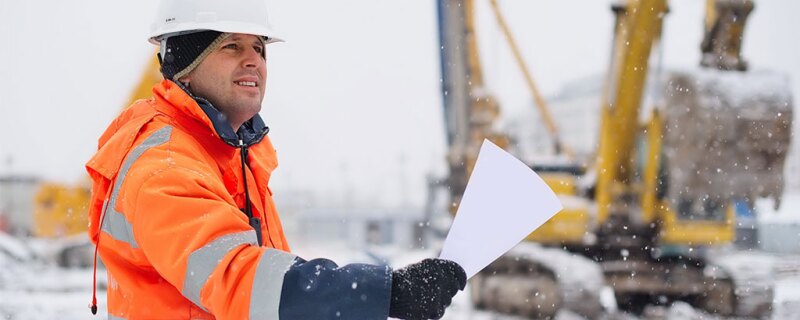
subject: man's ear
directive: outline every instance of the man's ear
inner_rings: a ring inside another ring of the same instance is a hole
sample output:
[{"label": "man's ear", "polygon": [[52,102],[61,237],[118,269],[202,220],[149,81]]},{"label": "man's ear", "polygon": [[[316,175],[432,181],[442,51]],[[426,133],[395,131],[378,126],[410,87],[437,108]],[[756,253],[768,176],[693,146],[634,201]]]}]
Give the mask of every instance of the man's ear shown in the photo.
[{"label": "man's ear", "polygon": [[178,81],[187,85],[191,82],[191,78],[189,74],[186,75],[178,79]]}]

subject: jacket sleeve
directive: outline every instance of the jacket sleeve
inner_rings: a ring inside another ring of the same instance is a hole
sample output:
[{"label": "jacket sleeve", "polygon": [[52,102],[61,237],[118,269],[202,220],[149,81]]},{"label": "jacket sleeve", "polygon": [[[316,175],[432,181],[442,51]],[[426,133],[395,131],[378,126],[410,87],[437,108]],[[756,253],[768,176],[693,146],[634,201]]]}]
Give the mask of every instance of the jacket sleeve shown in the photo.
[{"label": "jacket sleeve", "polygon": [[308,261],[298,258],[284,275],[279,313],[281,319],[388,319],[391,285],[391,269],[387,266],[380,266],[365,264],[350,264],[340,267],[330,260],[324,259],[316,259]]},{"label": "jacket sleeve", "polygon": [[143,253],[154,269],[194,304],[221,319],[387,319],[391,286],[391,271],[386,267],[356,264],[339,267],[329,260],[321,259],[306,261],[286,252],[256,245],[256,236],[243,214],[235,205],[221,182],[196,170],[178,167],[171,167],[163,170],[144,170],[139,174],[148,176],[139,183],[132,183],[131,187],[136,189],[135,196],[126,197],[124,205],[133,210],[133,234]]}]

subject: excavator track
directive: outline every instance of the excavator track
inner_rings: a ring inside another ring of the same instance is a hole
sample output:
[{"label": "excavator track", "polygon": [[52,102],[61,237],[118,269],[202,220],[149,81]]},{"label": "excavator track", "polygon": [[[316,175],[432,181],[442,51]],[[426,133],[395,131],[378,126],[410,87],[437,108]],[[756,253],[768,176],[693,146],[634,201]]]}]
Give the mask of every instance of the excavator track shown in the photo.
[{"label": "excavator track", "polygon": [[533,319],[552,319],[560,309],[567,309],[589,318],[597,318],[603,310],[599,295],[604,285],[603,273],[599,264],[587,258],[556,248],[546,248],[534,243],[521,243],[486,268],[472,279],[470,283],[472,294],[471,298],[474,306],[479,309],[491,310],[506,314],[511,314]]},{"label": "excavator track", "polygon": [[726,294],[734,301],[731,314],[742,317],[766,318],[770,316],[774,294],[774,267],[777,262],[774,256],[749,252],[729,252],[710,254],[709,261],[713,263],[707,270],[708,274],[714,273],[724,275],[729,281],[726,288],[719,288],[716,292],[727,290]]}]

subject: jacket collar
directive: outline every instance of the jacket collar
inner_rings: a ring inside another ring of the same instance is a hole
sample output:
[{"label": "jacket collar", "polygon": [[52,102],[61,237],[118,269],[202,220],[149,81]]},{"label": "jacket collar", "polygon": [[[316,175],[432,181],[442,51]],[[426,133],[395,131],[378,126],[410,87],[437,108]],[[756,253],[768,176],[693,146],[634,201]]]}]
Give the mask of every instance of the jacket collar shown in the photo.
[{"label": "jacket collar", "polygon": [[259,143],[269,131],[269,127],[266,126],[259,114],[257,114],[241,126],[237,132],[234,132],[229,123],[226,116],[204,98],[195,96],[184,86],[178,82],[174,82],[170,80],[164,80],[153,88],[153,92],[157,99],[161,99],[175,107],[180,111],[198,120],[203,123],[212,130],[215,135],[227,144],[234,147],[247,147]]}]

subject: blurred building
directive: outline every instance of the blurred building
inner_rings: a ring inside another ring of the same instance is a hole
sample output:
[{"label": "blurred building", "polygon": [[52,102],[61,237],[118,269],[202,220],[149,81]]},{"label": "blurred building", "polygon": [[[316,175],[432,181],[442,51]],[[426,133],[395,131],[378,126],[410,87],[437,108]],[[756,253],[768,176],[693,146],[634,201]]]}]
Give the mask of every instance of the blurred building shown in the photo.
[{"label": "blurred building", "polygon": [[371,245],[393,245],[405,248],[419,248],[423,230],[422,224],[423,212],[418,209],[360,209],[314,208],[302,211],[288,219],[283,219],[287,236],[294,241],[313,243],[338,241],[355,248]]},{"label": "blurred building", "polygon": [[800,254],[800,192],[796,191],[790,191],[785,193],[781,200],[780,207],[776,209],[774,203],[771,199],[762,199],[756,202],[756,209],[758,212],[758,241],[762,249],[773,252]]},{"label": "blurred building", "polygon": [[290,239],[290,244],[293,238],[298,232],[298,216],[304,211],[317,206],[317,200],[313,192],[306,190],[288,189],[272,189],[273,193],[273,197],[281,222],[284,232]]},{"label": "blurred building", "polygon": [[39,184],[39,179],[31,176],[11,175],[0,176],[0,229],[14,235],[23,236],[30,235],[32,231],[34,222],[33,215],[34,198]]}]

